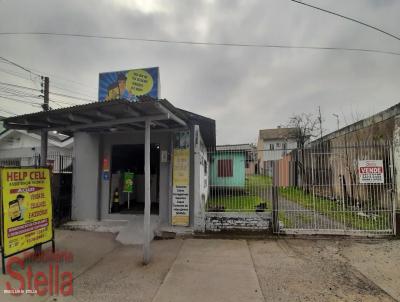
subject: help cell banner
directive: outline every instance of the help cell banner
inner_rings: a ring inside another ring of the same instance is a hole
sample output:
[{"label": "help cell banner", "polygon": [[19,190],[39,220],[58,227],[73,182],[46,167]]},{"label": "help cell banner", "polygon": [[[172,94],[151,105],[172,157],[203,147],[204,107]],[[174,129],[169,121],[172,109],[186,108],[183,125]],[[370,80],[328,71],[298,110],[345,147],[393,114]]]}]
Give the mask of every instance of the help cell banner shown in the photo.
[{"label": "help cell banner", "polygon": [[1,177],[1,196],[2,210],[1,215],[2,237],[2,244],[4,248],[4,257],[29,249],[38,244],[47,242],[53,239],[52,218],[52,201],[50,181],[50,173],[48,168],[2,168],[0,173]]}]

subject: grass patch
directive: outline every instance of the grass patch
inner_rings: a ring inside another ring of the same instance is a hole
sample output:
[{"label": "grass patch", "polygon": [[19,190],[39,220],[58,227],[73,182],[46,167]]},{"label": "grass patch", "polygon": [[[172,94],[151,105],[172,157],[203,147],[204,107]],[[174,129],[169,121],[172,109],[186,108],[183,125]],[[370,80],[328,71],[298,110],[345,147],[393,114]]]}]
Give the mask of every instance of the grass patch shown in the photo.
[{"label": "grass patch", "polygon": [[[271,211],[272,205],[270,201],[260,197],[255,193],[256,189],[264,187],[272,184],[271,177],[260,175],[251,175],[246,177],[244,190],[236,190],[236,192],[233,192],[228,189],[226,190],[228,194],[227,195],[215,193],[209,197],[207,203],[207,207],[209,210],[216,209],[221,209],[222,206],[226,212],[254,212],[257,206],[263,203],[267,203],[266,211]],[[228,195],[231,192],[232,195]]]},{"label": "grass patch", "polygon": [[291,187],[287,188],[279,188],[280,195],[287,199],[297,203],[307,209],[313,210],[326,216],[333,220],[346,225],[348,227],[355,230],[382,230],[390,228],[389,217],[383,214],[377,215],[374,219],[357,215],[357,212],[343,207],[341,203],[309,194],[298,188]]},{"label": "grass patch", "polygon": [[246,176],[246,182],[245,184],[246,188],[250,188],[259,187],[265,186],[272,185],[272,178],[268,176],[260,175],[250,175]]}]

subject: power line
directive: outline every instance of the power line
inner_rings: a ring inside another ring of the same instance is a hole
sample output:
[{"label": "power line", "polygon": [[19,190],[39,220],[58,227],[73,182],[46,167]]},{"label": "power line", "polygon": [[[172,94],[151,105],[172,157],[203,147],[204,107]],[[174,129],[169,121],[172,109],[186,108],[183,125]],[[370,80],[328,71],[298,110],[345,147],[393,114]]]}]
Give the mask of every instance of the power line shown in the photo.
[{"label": "power line", "polygon": [[[44,74],[52,77],[53,78],[60,79],[60,80],[72,83],[76,85],[78,85],[85,88],[86,89],[94,91],[97,91],[96,88],[92,88],[90,87],[86,84],[79,82],[57,75],[51,73],[43,72]],[[53,83],[52,86],[54,86]],[[53,79],[52,81],[54,81]]]},{"label": "power line", "polygon": [[42,97],[37,95],[31,94],[30,94],[15,90],[1,89],[0,90],[0,91],[7,94],[7,95],[14,96],[25,97],[36,98],[40,98]]},{"label": "power line", "polygon": [[9,100],[17,102],[26,104],[30,105],[34,107],[41,107],[41,103],[39,103],[28,101],[12,98],[11,98],[8,96],[0,95],[0,99],[1,98],[5,100]]},{"label": "power line", "polygon": [[[1,85],[5,85],[7,86],[30,90],[35,91],[42,92],[41,90],[28,87],[25,86],[12,84],[0,81],[0,91],[10,90],[10,89],[9,88],[1,87]],[[65,94],[58,93],[54,92],[50,92],[50,94],[64,97],[72,99],[80,100],[81,101],[92,102],[95,100],[83,98],[69,95]],[[38,97],[40,96],[32,95],[28,95],[31,96]],[[19,92],[16,90],[11,90],[12,91]],[[68,104],[73,104],[74,106],[74,103],[70,103]]]},{"label": "power line", "polygon": [[76,90],[64,88],[57,85],[52,84],[52,88],[55,88],[61,90],[70,92],[74,93],[78,95],[86,96],[87,97],[92,97],[91,95],[84,93],[80,92]]},{"label": "power line", "polygon": [[[23,70],[35,75],[36,75],[42,78],[42,76],[38,73],[34,72],[33,69],[29,69],[28,67],[25,67],[14,62],[1,56],[0,57],[0,61],[2,61],[6,63],[17,67],[23,69]],[[78,85],[84,86],[85,88],[89,88],[87,85],[71,80],[58,76],[54,75],[51,76],[58,78],[59,78],[65,81],[68,81],[74,83]],[[17,74],[10,71],[5,71],[0,69],[0,71],[2,71],[9,74],[25,79],[27,79]],[[76,91],[69,90],[65,88],[60,87],[56,85],[54,85],[55,87],[59,89],[68,91],[76,93]],[[86,95],[87,94],[81,93],[82,95]]]},{"label": "power line", "polygon": [[64,97],[68,98],[73,99],[79,100],[87,102],[92,102],[94,101],[89,99],[83,98],[81,98],[77,97],[64,94],[51,92],[49,93],[51,94]]},{"label": "power line", "polygon": [[326,13],[334,15],[357,23],[370,28],[384,34],[389,36],[398,40],[400,40],[400,37],[397,36],[377,27],[372,25],[370,25],[364,22],[347,16],[319,7],[310,4],[297,0],[288,0],[305,6],[306,6],[322,11]]},{"label": "power line", "polygon": [[0,60],[9,64],[17,67],[31,74],[33,74],[37,76],[41,77],[41,75],[36,73],[29,69],[12,61],[1,56],[0,55]]},{"label": "power line", "polygon": [[390,51],[375,49],[358,48],[336,47],[312,46],[296,46],[288,45],[266,44],[240,43],[205,42],[196,41],[180,40],[151,39],[119,36],[95,35],[88,34],[68,33],[46,32],[0,32],[0,35],[25,35],[48,36],[58,36],[71,37],[116,40],[122,40],[142,42],[162,43],[171,44],[199,45],[212,46],[240,47],[261,48],[295,49],[325,50],[330,51],[340,51],[357,52],[374,53],[400,56],[399,52]]},{"label": "power line", "polygon": [[[96,91],[96,89],[95,88],[91,88],[87,85],[73,80],[69,79],[53,74],[45,72],[40,71],[36,71],[39,72],[45,75],[49,75],[53,77],[58,78],[63,81],[74,83],[75,85],[79,85],[89,90]],[[6,63],[11,65],[16,66],[28,72],[38,76],[41,77],[43,76],[38,73],[34,72],[35,70],[36,69],[25,67],[24,67],[10,60],[0,56],[0,62]],[[17,73],[8,70],[0,69],[0,71],[2,71],[8,74],[28,80],[32,80],[29,77],[29,79],[24,77]],[[51,85],[60,89],[76,93],[78,92],[76,91],[68,90],[68,89],[60,87],[56,85]],[[89,96],[88,94],[84,93],[77,93],[84,95]]]},{"label": "power line", "polygon": [[19,85],[3,82],[0,81],[0,85],[4,85],[18,88],[27,89],[29,90],[41,92],[41,90],[39,89],[32,88],[25,86]]},{"label": "power line", "polygon": [[25,77],[21,75],[18,73],[8,70],[7,70],[0,68],[0,72],[2,72],[12,76],[20,78],[26,80],[30,81],[31,79],[32,78]]},{"label": "power line", "polygon": [[54,103],[65,105],[71,105],[75,106],[76,105],[80,105],[78,104],[62,100],[51,98],[50,101]]}]

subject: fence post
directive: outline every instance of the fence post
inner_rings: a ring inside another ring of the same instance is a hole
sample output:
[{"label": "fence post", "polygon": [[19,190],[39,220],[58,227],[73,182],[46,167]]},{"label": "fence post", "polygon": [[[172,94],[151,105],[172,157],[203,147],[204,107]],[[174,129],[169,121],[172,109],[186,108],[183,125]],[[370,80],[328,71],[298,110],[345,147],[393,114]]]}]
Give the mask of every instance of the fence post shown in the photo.
[{"label": "fence post", "polygon": [[278,215],[279,211],[278,204],[278,187],[276,186],[272,186],[272,225],[273,233],[279,233],[279,222]]},{"label": "fence post", "polygon": [[393,141],[393,147],[394,177],[395,181],[394,186],[394,191],[393,198],[394,196],[393,207],[394,222],[393,224],[394,234],[397,235],[399,234],[400,222],[400,213],[398,209],[400,208],[399,196],[400,190],[400,115],[397,115],[394,120]]}]

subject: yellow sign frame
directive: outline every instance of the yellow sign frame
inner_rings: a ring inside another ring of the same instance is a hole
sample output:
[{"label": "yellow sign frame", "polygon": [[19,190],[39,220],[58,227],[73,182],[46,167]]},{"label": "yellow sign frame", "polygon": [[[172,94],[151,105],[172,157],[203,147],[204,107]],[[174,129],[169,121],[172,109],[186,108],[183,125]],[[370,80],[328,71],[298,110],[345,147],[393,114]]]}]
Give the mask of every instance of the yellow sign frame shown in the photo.
[{"label": "yellow sign frame", "polygon": [[0,167],[0,182],[1,186],[0,203],[1,248],[3,269],[3,275],[5,272],[5,258],[18,254],[34,247],[51,241],[53,252],[55,251],[53,214],[53,206],[51,186],[51,171],[49,167]]}]

